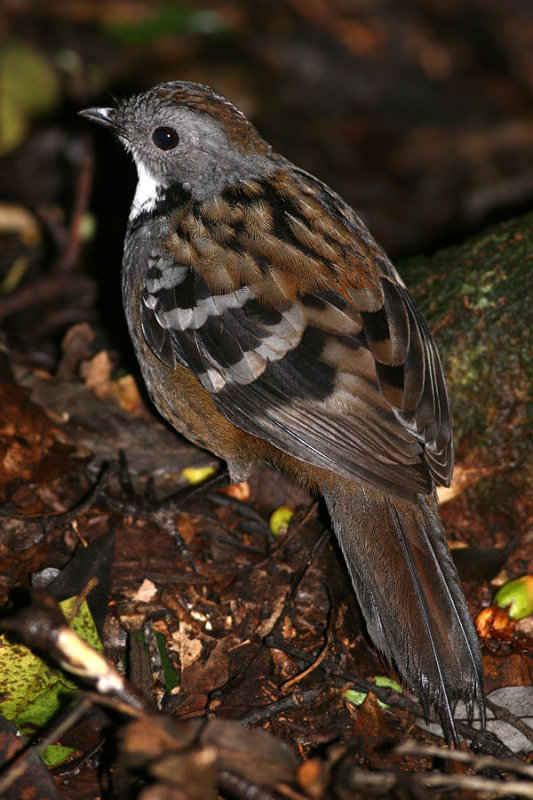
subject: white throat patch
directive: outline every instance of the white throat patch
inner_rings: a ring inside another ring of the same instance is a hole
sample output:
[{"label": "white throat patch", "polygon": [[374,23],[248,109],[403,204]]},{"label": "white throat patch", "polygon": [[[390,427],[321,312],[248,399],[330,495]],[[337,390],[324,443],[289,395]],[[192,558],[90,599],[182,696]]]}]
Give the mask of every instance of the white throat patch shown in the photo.
[{"label": "white throat patch", "polygon": [[154,208],[162,187],[154,178],[150,172],[146,169],[142,163],[137,164],[138,181],[130,212],[130,220],[134,219],[142,212],[150,211]]}]

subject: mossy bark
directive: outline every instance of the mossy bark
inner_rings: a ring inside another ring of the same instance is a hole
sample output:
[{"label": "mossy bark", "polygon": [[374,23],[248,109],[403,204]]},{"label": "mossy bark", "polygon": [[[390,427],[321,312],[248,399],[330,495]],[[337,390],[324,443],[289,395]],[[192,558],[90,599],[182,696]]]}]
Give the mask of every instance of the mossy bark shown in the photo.
[{"label": "mossy bark", "polygon": [[533,213],[499,225],[459,245],[445,249],[430,257],[418,257],[400,264],[401,274],[416,298],[435,336],[446,372],[453,412],[457,463],[486,470],[484,478],[475,485],[474,492],[490,501],[501,501],[515,510],[520,506],[520,526],[531,517],[533,478]]}]

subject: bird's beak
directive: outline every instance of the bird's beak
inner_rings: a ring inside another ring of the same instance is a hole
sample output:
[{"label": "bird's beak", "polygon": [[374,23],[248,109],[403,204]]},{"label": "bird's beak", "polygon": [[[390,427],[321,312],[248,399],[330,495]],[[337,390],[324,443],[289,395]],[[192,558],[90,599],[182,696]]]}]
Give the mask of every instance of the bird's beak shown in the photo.
[{"label": "bird's beak", "polygon": [[79,111],[78,114],[91,121],[114,130],[118,133],[122,133],[122,126],[120,122],[117,118],[117,113],[116,109],[110,108],[90,108]]}]

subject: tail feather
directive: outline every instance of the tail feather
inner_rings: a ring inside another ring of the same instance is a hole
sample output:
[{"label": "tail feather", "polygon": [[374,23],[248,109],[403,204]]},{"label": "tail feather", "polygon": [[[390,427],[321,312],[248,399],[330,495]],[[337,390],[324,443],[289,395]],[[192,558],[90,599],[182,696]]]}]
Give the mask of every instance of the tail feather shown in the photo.
[{"label": "tail feather", "polygon": [[484,704],[482,666],[477,638],[446,541],[435,499],[419,494],[417,504],[410,504],[359,486],[339,481],[335,488],[325,490],[324,495],[341,548],[344,554],[358,600],[365,617],[369,635],[388,661],[396,665],[406,686],[419,696],[426,714],[434,706],[449,741],[457,742],[454,716],[456,701],[463,699],[471,716],[475,701],[479,705],[484,723]]}]

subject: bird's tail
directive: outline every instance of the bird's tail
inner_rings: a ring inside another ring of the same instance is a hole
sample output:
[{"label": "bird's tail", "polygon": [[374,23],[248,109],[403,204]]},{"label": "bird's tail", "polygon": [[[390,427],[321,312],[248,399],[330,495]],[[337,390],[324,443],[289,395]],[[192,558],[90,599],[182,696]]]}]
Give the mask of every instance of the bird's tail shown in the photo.
[{"label": "bird's tail", "polygon": [[481,656],[476,635],[448,547],[435,498],[419,495],[417,504],[411,504],[356,485],[339,481],[334,488],[326,489],[323,493],[372,640],[388,661],[396,666],[406,687],[418,694],[427,715],[430,706],[436,710],[448,741],[458,741],[454,721],[455,704],[460,698],[466,702],[468,713],[472,714],[474,702],[479,704],[484,723],[484,700]]}]

